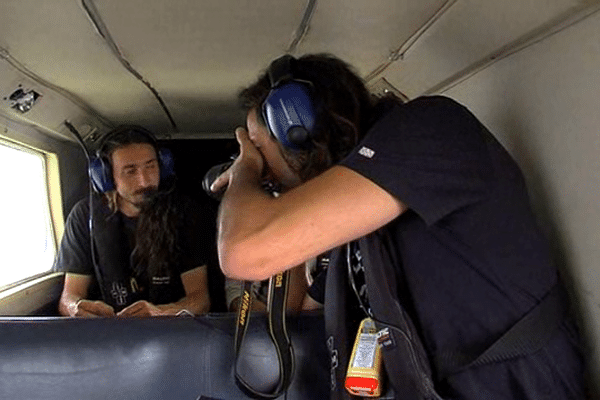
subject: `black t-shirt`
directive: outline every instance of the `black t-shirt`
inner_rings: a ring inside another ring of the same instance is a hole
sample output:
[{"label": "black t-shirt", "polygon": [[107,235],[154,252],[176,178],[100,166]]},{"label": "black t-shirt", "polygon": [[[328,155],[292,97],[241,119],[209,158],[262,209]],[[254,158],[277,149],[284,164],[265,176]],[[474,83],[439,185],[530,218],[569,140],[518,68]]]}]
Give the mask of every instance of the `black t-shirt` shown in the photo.
[{"label": "black t-shirt", "polygon": [[[162,304],[177,301],[186,295],[181,280],[181,274],[196,268],[214,263],[216,255],[214,232],[214,221],[211,213],[205,213],[201,207],[187,198],[180,198],[181,208],[186,213],[181,217],[183,221],[177,233],[178,239],[177,246],[179,250],[179,263],[170,266],[173,280],[169,285],[164,285],[165,289],[159,291],[158,296],[161,300],[158,304]],[[96,276],[94,265],[90,249],[89,208],[89,199],[83,199],[74,206],[67,219],[63,238],[54,265],[55,270],[69,273]],[[118,211],[115,216],[118,220],[117,225],[123,229],[125,240],[118,244],[126,249],[126,254],[131,254],[134,248],[136,219],[127,217]],[[140,289],[139,294],[141,298],[133,297],[127,301],[127,305],[131,303],[133,299],[137,300],[141,299],[148,300],[148,289],[152,278],[146,273],[137,274],[133,269],[130,260],[123,260],[121,267],[126,274],[136,278],[136,284]],[[89,298],[93,299],[101,297],[96,281],[90,289]],[[114,249],[102,249],[96,244],[96,253],[114,251]],[[153,278],[154,284],[162,283]],[[103,299],[110,304],[111,299]],[[100,235],[95,230],[95,237]]]},{"label": "black t-shirt", "polygon": [[365,176],[408,206],[409,210],[388,224],[385,229],[393,236],[394,248],[390,249],[399,264],[392,266],[405,278],[399,290],[401,299],[420,329],[425,346],[430,353],[460,348],[485,349],[537,303],[556,282],[557,272],[549,260],[549,250],[531,211],[523,177],[517,165],[499,143],[467,109],[447,97],[422,97],[405,104],[386,104],[380,116],[359,145],[341,164]]}]

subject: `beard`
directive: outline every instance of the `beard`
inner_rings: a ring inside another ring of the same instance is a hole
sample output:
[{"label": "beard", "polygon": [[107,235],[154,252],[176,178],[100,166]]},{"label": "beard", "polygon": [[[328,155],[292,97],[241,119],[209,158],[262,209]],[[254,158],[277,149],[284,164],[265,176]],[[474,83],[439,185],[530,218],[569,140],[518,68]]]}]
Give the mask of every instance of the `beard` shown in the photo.
[{"label": "beard", "polygon": [[177,265],[179,255],[177,244],[177,231],[182,218],[181,211],[178,207],[177,196],[172,190],[163,191],[153,190],[144,190],[144,198],[137,221],[136,234],[136,246],[134,254],[135,271],[139,274],[146,270],[150,276],[166,276],[171,274],[169,265]]},{"label": "beard", "polygon": [[157,187],[153,186],[150,187],[141,189],[135,192],[134,191],[134,195],[139,198],[134,204],[141,210],[152,206],[156,202],[156,198],[160,195]]}]

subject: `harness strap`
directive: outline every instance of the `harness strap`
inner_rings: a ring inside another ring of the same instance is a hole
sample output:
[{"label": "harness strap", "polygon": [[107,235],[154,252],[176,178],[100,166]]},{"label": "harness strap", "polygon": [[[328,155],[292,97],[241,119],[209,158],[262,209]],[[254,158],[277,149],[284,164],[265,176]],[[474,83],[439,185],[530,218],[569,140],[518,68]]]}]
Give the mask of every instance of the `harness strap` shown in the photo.
[{"label": "harness strap", "polygon": [[541,349],[553,336],[564,318],[566,311],[566,292],[563,286],[557,283],[540,302],[480,355],[473,355],[460,352],[443,352],[436,358],[436,364],[440,380],[467,369],[531,354]]}]

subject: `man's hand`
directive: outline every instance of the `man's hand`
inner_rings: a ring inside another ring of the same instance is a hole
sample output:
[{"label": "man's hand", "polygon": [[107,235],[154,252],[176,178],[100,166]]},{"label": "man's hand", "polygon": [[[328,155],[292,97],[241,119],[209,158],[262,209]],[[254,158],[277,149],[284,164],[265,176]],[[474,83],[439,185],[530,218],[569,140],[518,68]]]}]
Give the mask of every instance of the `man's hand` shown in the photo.
[{"label": "man's hand", "polygon": [[117,315],[119,317],[140,317],[159,316],[165,314],[160,308],[149,302],[144,300],[141,300],[134,303],[120,311]]},{"label": "man's hand", "polygon": [[250,139],[247,130],[241,127],[238,127],[235,132],[237,140],[240,146],[240,155],[235,160],[231,167],[221,174],[212,184],[210,188],[212,192],[218,192],[222,189],[227,187],[233,176],[235,176],[239,170],[249,168],[251,168],[257,171],[257,176],[261,177],[264,166],[264,161],[262,155]]},{"label": "man's hand", "polygon": [[71,316],[92,318],[93,317],[110,317],[115,316],[114,309],[109,305],[101,301],[94,301],[82,299],[75,303],[71,311]]}]

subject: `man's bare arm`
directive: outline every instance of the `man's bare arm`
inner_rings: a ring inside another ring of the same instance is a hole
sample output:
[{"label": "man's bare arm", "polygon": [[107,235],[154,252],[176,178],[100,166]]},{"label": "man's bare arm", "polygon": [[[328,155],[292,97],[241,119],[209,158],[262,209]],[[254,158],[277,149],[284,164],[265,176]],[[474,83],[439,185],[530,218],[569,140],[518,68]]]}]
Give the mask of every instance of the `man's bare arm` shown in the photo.
[{"label": "man's bare arm", "polygon": [[386,224],[406,210],[407,206],[370,180],[344,166],[334,166],[317,177],[274,198],[264,193],[260,185],[260,175],[262,167],[255,157],[257,152],[244,129],[237,129],[236,134],[241,150],[240,155],[234,164],[217,184],[227,184],[228,188],[220,205],[218,245],[221,267],[225,274],[239,279],[260,280],[295,266],[332,248],[369,233]]},{"label": "man's bare arm", "polygon": [[97,301],[87,300],[88,290],[93,280],[92,276],[68,273],[65,276],[63,289],[59,303],[59,314],[74,317],[103,317],[114,316],[114,311],[112,307],[101,301]]}]

